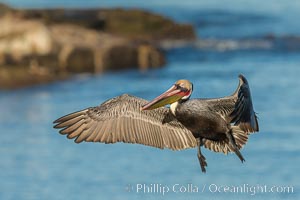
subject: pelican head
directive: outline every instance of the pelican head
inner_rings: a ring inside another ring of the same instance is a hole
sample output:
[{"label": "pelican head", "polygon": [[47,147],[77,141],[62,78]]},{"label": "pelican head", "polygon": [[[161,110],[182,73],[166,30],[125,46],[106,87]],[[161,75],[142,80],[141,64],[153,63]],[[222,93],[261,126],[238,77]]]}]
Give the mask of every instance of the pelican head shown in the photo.
[{"label": "pelican head", "polygon": [[178,80],[172,87],[162,94],[143,106],[142,106],[141,110],[150,110],[154,109],[170,104],[177,102],[181,100],[185,100],[189,99],[192,93],[193,88],[193,84],[190,81],[181,79],[183,80]]}]

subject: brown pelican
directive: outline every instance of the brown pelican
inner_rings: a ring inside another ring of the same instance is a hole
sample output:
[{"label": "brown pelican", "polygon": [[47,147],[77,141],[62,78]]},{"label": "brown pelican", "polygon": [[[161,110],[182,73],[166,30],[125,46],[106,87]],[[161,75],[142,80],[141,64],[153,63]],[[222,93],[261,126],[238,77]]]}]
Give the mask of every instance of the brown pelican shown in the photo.
[{"label": "brown pelican", "polygon": [[[59,132],[66,135],[70,139],[75,139],[76,144],[83,141],[90,142],[114,143],[118,142],[135,143],[161,148],[169,148],[173,150],[179,150],[197,147],[198,151],[197,155],[199,160],[202,171],[205,172],[207,164],[204,156],[202,155],[200,147],[203,146],[215,152],[222,152],[226,154],[229,152],[234,152],[242,162],[245,161],[239,150],[246,144],[249,134],[259,130],[257,118],[253,108],[249,86],[245,77],[240,74],[238,87],[232,95],[221,98],[199,99],[190,99],[193,89],[192,83],[187,80],[179,80],[168,90],[153,100],[149,102],[143,99],[125,94],[111,99],[98,106],[85,109],[62,117],[56,120],[54,128],[64,128]],[[170,108],[163,107],[170,103]]]}]

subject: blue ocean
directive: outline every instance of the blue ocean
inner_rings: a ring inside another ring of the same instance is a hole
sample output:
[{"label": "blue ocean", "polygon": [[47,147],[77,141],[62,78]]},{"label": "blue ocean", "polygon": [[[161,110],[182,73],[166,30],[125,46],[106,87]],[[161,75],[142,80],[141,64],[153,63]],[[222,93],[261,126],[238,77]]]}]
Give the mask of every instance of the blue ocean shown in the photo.
[{"label": "blue ocean", "polygon": [[[166,44],[164,48],[168,61],[165,67],[144,72],[132,70],[95,75],[83,74],[64,81],[10,91],[6,90],[0,91],[0,199],[7,200],[47,199],[51,200],[68,199],[76,200],[127,199],[290,199],[300,199],[300,178],[298,172],[300,168],[300,123],[299,105],[300,93],[300,39],[295,36],[300,36],[300,1],[289,0],[243,1],[236,0],[220,1],[215,0],[205,1],[154,0],[150,1],[68,0],[63,1],[21,0],[7,0],[2,2],[21,8],[82,7],[114,7],[141,8],[162,14],[179,22],[188,22],[195,26],[199,40],[191,43]],[[97,105],[110,98],[126,93],[150,100],[157,96],[167,89],[178,79],[188,79],[195,85],[192,98],[207,97],[219,97],[231,94],[237,87],[239,74],[244,74],[249,81],[255,110],[259,116],[260,132],[253,134],[241,152],[247,161],[243,163],[233,154],[225,155],[202,149],[208,163],[207,174],[202,173],[199,166],[196,148],[180,151],[162,150],[140,145],[87,143],[76,144],[58,133],[53,127],[52,122],[60,116],[88,107]]]}]

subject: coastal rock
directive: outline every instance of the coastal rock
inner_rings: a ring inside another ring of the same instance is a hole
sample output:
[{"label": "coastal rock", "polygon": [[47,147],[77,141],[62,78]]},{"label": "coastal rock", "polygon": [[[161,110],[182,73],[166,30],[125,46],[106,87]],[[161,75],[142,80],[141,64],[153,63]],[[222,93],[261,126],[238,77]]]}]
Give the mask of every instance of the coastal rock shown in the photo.
[{"label": "coastal rock", "polygon": [[188,40],[196,38],[194,28],[189,24],[180,24],[176,23],[169,19],[159,15],[145,11],[134,9],[130,10],[120,9],[113,9],[111,10],[105,10],[101,11],[102,15],[105,20],[105,24],[104,29],[107,32],[124,36],[132,39],[151,40],[177,39],[186,39]]},{"label": "coastal rock", "polygon": [[162,52],[148,44],[146,50],[138,50],[145,49],[145,46],[133,43],[129,40],[109,34],[85,28],[75,25],[67,24],[51,25],[47,27],[42,23],[38,21],[32,20],[17,19],[9,17],[0,19],[0,26],[4,27],[0,32],[0,63],[3,65],[7,64],[24,65],[29,65],[34,61],[39,65],[47,66],[60,71],[75,73],[86,72],[101,72],[109,70],[114,70],[138,67],[146,68],[160,66],[164,63]]},{"label": "coastal rock", "polygon": [[114,34],[131,39],[147,40],[148,41],[153,40],[176,39],[184,39],[188,40],[195,39],[196,35],[193,26],[189,24],[180,24],[160,15],[137,9],[64,9],[42,9],[36,10],[19,10],[19,15],[27,19],[37,19],[42,21],[47,24],[57,24],[62,23],[75,24],[87,28],[105,32]]},{"label": "coastal rock", "polygon": [[12,11],[12,9],[8,6],[2,3],[0,3],[0,17],[3,16],[8,13]]},{"label": "coastal rock", "polygon": [[134,43],[128,39],[110,34],[70,24],[55,24],[47,26],[40,21],[36,20],[31,20],[7,16],[0,19],[0,26],[4,28],[0,30],[0,66],[1,70],[0,77],[0,82],[3,87],[14,87],[51,81],[57,79],[62,75],[87,72],[92,73],[99,73],[111,70],[116,70],[134,68],[148,69],[148,68],[161,66],[165,63],[163,53],[156,48],[150,45],[144,45],[141,43]]},{"label": "coastal rock", "polygon": [[113,38],[108,38],[109,36],[105,34],[104,35],[93,30],[86,29],[76,25],[66,24],[59,24],[55,25],[49,25],[50,32],[55,43],[57,47],[57,53],[58,61],[57,70],[60,72],[80,73],[84,72],[88,72],[92,73],[96,72],[95,67],[96,69],[95,56],[95,52],[96,48],[106,48],[105,46],[108,40],[109,42]]},{"label": "coastal rock", "polygon": [[141,70],[146,70],[150,67],[155,68],[155,67],[159,67],[165,64],[165,62],[166,62],[164,57],[160,50],[150,45],[140,45],[138,49],[138,64]]},{"label": "coastal rock", "polygon": [[69,74],[80,73],[100,73],[111,70],[120,70],[132,68],[137,68],[143,70],[151,68],[160,67],[165,64],[164,52],[159,49],[156,45],[165,40],[189,40],[195,38],[194,28],[190,25],[184,24],[178,24],[169,19],[156,14],[140,10],[114,9],[42,9],[27,10],[13,9],[0,3],[0,82],[2,87],[15,87],[58,79]]},{"label": "coastal rock", "polygon": [[65,65],[64,67],[66,71],[73,73],[93,72],[94,70],[94,59],[93,50],[89,48],[84,48],[76,47],[78,48],[73,48],[71,52],[68,55],[66,60],[65,61]]},{"label": "coastal rock", "polygon": [[0,57],[2,57],[0,64],[4,64],[8,62],[12,64],[15,63],[20,63],[26,57],[30,55],[43,55],[50,54],[52,50],[53,45],[51,36],[48,29],[45,25],[38,21],[32,20],[29,21],[16,18],[11,16],[7,16],[0,19]]},{"label": "coastal rock", "polygon": [[163,62],[158,61],[155,63],[143,63],[143,66],[140,65],[139,60],[141,56],[149,57],[149,53],[154,54],[157,54],[156,57],[164,57],[162,53],[157,49],[153,48],[146,54],[139,55],[139,48],[140,44],[135,44],[127,39],[109,34],[85,28],[75,25],[67,25],[60,24],[56,25],[51,25],[50,30],[52,37],[58,49],[58,71],[67,71],[75,73],[86,72],[98,73],[111,70],[116,70],[141,67],[146,68],[161,66],[164,64],[163,59],[159,59]]},{"label": "coastal rock", "polygon": [[124,44],[120,44],[118,45],[112,46],[107,49],[101,54],[96,55],[99,56],[103,58],[103,59],[102,63],[97,67],[98,71],[116,70],[120,69],[120,65],[123,68],[121,69],[135,68],[138,66],[137,63],[137,48],[134,46]]}]

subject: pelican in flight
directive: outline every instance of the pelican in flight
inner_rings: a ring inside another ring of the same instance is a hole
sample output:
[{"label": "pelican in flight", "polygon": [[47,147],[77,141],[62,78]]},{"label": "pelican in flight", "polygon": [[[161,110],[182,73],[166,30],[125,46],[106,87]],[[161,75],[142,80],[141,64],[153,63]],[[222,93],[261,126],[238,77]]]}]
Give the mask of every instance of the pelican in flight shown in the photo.
[{"label": "pelican in flight", "polygon": [[[126,94],[110,99],[98,106],[89,108],[66,115],[56,120],[54,128],[62,129],[59,132],[78,143],[83,141],[88,142],[114,143],[118,142],[131,143],[136,143],[163,149],[168,148],[174,150],[179,150],[198,147],[197,154],[202,172],[206,172],[207,161],[201,152],[201,145],[215,152],[222,152],[226,154],[229,152],[234,152],[242,162],[245,161],[240,150],[246,143],[250,133],[259,132],[258,120],[253,108],[249,85],[246,79],[243,75],[239,75],[239,85],[235,92],[230,96],[219,98],[208,98],[190,99],[193,90],[193,86],[191,82],[187,80],[179,80],[168,90],[150,102],[140,98]],[[169,108],[163,107],[170,104]]]}]

